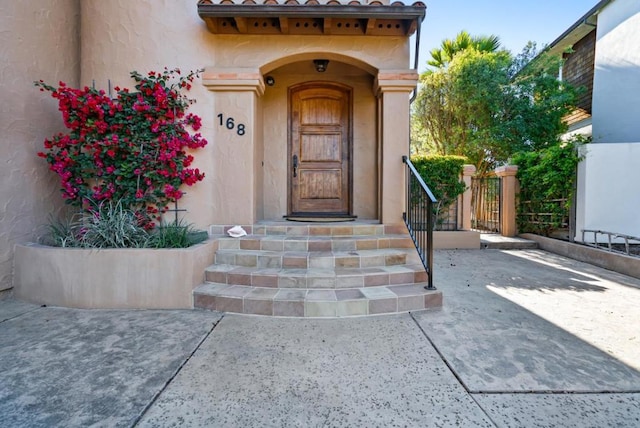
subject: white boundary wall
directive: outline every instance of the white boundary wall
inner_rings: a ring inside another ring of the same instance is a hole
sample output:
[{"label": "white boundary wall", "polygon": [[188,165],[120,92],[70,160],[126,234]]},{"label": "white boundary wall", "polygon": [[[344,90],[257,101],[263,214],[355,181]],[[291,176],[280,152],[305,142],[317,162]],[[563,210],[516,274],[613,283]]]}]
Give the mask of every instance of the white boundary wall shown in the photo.
[{"label": "white boundary wall", "polygon": [[580,165],[578,174],[577,233],[576,239],[581,240],[581,229],[594,229],[640,236],[640,77],[640,2],[636,0],[615,0],[602,10],[598,16],[593,102],[593,143],[587,146],[586,158]]},{"label": "white boundary wall", "polygon": [[[576,240],[582,240],[581,231],[585,229],[592,229],[621,233],[634,236],[640,236],[640,143],[619,143],[617,144],[591,144],[586,146],[587,153],[585,159],[580,165],[578,174],[577,233]],[[592,239],[592,234],[587,234],[586,240]]]}]

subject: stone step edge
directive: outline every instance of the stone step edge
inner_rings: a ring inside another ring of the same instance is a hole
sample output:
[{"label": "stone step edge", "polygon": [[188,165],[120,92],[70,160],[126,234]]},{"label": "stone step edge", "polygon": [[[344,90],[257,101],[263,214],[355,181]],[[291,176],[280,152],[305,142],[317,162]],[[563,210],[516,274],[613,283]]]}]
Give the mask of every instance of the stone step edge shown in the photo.
[{"label": "stone step edge", "polygon": [[[364,235],[378,236],[388,234],[409,234],[405,225],[400,223],[388,225],[380,224],[353,224],[349,225],[339,224],[324,224],[308,224],[304,225],[292,224],[265,224],[239,225],[245,230],[248,235],[263,235],[270,236],[274,235],[297,236],[341,236]],[[210,235],[227,235],[227,231],[237,225],[210,225],[208,229]]]},{"label": "stone step edge", "polygon": [[205,283],[193,290],[193,302],[194,308],[255,315],[294,317],[337,317],[375,315],[406,312],[418,310],[442,308],[442,293],[438,290],[425,290],[425,283],[405,285],[373,287],[361,289],[325,290],[290,289],[266,289],[258,287],[238,286],[227,286],[223,284]]},{"label": "stone step edge", "polygon": [[220,249],[232,249],[274,251],[353,251],[399,249],[414,249],[414,243],[408,235],[382,235],[377,237],[357,235],[336,237],[310,236],[278,236],[250,235],[238,238],[221,235],[212,237],[218,240]]},{"label": "stone step edge", "polygon": [[354,288],[427,282],[428,275],[421,264],[402,265],[384,268],[341,268],[337,271],[332,269],[275,268],[271,269],[239,267],[234,265],[214,265],[205,268],[205,281],[233,285],[240,285],[270,288],[304,288],[313,289],[324,288],[331,289]]},{"label": "stone step edge", "polygon": [[267,256],[287,256],[326,257],[353,257],[358,256],[362,257],[404,255],[411,253],[416,249],[390,248],[376,249],[354,250],[324,251],[304,251],[306,250],[292,251],[263,250],[235,249],[217,248],[216,253],[238,253],[246,255]]},{"label": "stone step edge", "polygon": [[369,250],[349,252],[287,252],[252,250],[219,250],[215,254],[214,263],[249,267],[272,268],[299,268],[303,269],[310,268],[361,268],[381,266],[395,266],[418,262],[419,258],[415,251],[407,250]]}]

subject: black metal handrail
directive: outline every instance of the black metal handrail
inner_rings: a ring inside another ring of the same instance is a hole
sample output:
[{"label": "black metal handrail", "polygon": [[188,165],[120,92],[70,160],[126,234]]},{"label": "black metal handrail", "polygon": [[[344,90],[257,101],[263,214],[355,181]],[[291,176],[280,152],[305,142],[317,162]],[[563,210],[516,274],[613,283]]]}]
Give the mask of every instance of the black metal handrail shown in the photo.
[{"label": "black metal handrail", "polygon": [[433,194],[413,165],[407,156],[403,156],[402,161],[407,165],[406,172],[407,191],[406,198],[406,210],[403,214],[403,218],[424,267],[428,275],[428,284],[424,289],[433,290],[437,289],[433,286],[433,239],[434,219],[433,206],[437,201]]}]

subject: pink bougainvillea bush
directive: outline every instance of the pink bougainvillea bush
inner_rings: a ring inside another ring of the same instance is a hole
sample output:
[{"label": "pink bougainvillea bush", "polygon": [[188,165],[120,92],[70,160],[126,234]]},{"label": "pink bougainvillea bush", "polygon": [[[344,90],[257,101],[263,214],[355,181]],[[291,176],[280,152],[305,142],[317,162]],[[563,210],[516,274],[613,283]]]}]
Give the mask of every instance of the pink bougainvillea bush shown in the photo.
[{"label": "pink bougainvillea bush", "polygon": [[145,76],[135,71],[130,73],[135,83],[135,90],[115,87],[116,96],[112,98],[102,90],[86,87],[79,89],[69,87],[62,81],[56,89],[42,81],[34,83],[42,91],[48,91],[57,101],[68,132],[57,134],[44,142],[44,151],[38,153],[60,177],[62,196],[69,204],[85,209],[106,202],[116,202],[135,212],[142,226],[151,230],[172,202],[182,198],[182,185],[190,186],[204,179],[204,174],[191,166],[193,160],[192,151],[205,146],[208,142],[198,133],[189,133],[188,128],[197,132],[201,126],[201,118],[186,111],[192,101],[180,92],[189,89],[199,70],[182,76],[179,69],[165,70],[159,73],[151,71]]}]

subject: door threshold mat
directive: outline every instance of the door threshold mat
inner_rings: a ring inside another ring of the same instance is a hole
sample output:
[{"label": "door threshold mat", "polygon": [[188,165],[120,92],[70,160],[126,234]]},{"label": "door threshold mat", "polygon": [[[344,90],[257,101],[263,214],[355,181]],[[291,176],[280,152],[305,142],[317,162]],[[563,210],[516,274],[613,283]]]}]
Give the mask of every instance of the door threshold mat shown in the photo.
[{"label": "door threshold mat", "polygon": [[318,217],[312,216],[314,217],[290,216],[285,216],[284,218],[289,221],[302,222],[316,222],[321,223],[340,222],[344,222],[355,221],[357,217],[344,216],[346,217]]}]

